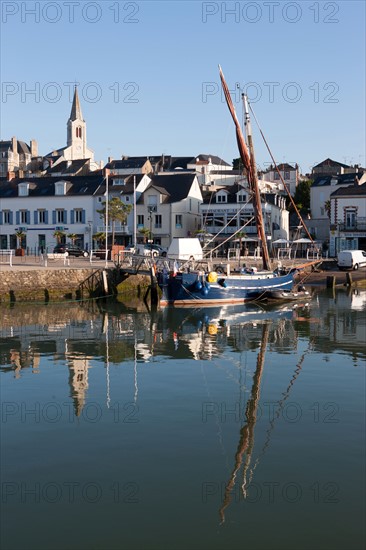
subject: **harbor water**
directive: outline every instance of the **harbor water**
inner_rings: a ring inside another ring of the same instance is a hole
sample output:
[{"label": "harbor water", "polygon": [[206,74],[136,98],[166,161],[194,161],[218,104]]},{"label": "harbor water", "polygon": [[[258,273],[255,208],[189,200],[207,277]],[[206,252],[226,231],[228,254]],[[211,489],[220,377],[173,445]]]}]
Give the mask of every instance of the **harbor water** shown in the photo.
[{"label": "harbor water", "polygon": [[365,421],[366,291],[353,289],[319,290],[302,302],[270,305],[249,305],[190,309],[178,307],[149,312],[144,305],[135,310],[120,302],[76,302],[41,305],[20,305],[1,309],[0,353],[1,423],[1,544],[2,550],[168,549],[341,550],[358,550],[365,547]]}]

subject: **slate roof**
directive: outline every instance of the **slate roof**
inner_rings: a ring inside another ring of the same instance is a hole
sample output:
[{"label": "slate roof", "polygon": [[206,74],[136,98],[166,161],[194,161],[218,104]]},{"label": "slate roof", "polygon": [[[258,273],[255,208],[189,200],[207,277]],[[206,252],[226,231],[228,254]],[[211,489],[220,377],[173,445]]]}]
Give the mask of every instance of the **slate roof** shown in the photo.
[{"label": "slate roof", "polygon": [[350,173],[338,175],[320,176],[314,179],[312,187],[331,186],[331,180],[336,179],[337,181],[336,185],[348,185],[346,184],[352,185],[355,183],[356,177],[361,177],[363,172],[353,172],[355,173]]},{"label": "slate roof", "polygon": [[361,185],[352,185],[345,187],[340,188],[331,193],[331,197],[337,196],[365,196],[366,198],[366,183],[365,183]]},{"label": "slate roof", "polygon": [[53,166],[47,169],[47,173],[55,173],[62,172],[63,175],[72,174],[82,169],[84,165],[88,164],[90,159],[78,159],[70,162],[72,163],[68,167],[69,161],[63,161],[59,163],[55,166]]},{"label": "slate roof", "polygon": [[15,178],[9,182],[3,183],[0,187],[0,197],[7,198],[18,197],[18,184],[24,182],[29,183],[29,197],[35,197],[39,196],[43,197],[50,196],[55,196],[55,183],[61,181],[67,181],[66,192],[66,196],[81,195],[94,195],[102,183],[103,183],[104,177],[100,175],[98,176],[76,176],[65,178],[61,176],[57,177],[21,178]]},{"label": "slate roof", "polygon": [[[194,173],[179,173],[172,175],[154,175],[151,182],[145,191],[145,194],[149,189],[153,188],[165,196],[163,203],[172,203],[181,201],[187,197],[196,176]],[[138,204],[143,203],[143,195],[138,199]]]},{"label": "slate roof", "polygon": [[208,164],[208,159],[211,158],[212,165],[213,164],[215,164],[225,166],[232,166],[219,157],[214,155],[206,154],[200,154],[193,158],[192,158],[189,164],[196,164],[196,159],[203,162],[207,162]]},{"label": "slate roof", "polygon": [[113,160],[104,167],[111,170],[116,169],[131,169],[131,170],[135,169],[142,168],[149,159],[146,157],[130,157],[126,159],[117,160]]},{"label": "slate roof", "polygon": [[328,158],[326,159],[320,163],[314,166],[313,169],[316,168],[321,168],[325,166],[331,166],[348,168],[351,166],[341,163],[340,163],[329,158]]},{"label": "slate roof", "polygon": [[[31,152],[30,148],[25,142],[18,140],[17,141],[17,153],[20,154],[31,154]],[[11,140],[7,140],[5,141],[1,140],[0,143],[0,151],[5,152],[9,150],[12,150],[12,142]]]}]

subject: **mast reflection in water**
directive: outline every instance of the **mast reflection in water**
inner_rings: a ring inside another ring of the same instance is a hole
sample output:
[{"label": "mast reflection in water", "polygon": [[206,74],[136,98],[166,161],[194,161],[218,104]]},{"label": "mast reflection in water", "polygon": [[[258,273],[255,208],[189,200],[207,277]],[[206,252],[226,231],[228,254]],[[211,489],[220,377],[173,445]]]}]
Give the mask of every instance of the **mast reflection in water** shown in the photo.
[{"label": "mast reflection in water", "polygon": [[2,547],[11,549],[158,548],[239,548],[243,545],[257,549],[360,548],[364,541],[363,490],[364,468],[365,291],[340,291],[336,293],[318,292],[306,303],[267,307],[253,305],[198,309],[169,309],[153,312],[132,310],[120,303],[49,304],[45,306],[17,305],[1,309],[0,368],[2,398],[1,449],[2,469]]}]

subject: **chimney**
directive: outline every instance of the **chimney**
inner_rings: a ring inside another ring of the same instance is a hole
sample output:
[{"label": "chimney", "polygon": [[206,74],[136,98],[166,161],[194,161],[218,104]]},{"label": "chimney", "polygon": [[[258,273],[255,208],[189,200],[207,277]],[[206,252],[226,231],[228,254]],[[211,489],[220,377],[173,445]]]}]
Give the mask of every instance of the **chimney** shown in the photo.
[{"label": "chimney", "polygon": [[17,140],[15,136],[13,136],[11,140],[12,142],[12,149],[13,153],[17,153]]},{"label": "chimney", "polygon": [[113,161],[113,157],[109,156],[108,159],[108,163],[111,163]]},{"label": "chimney", "polygon": [[31,157],[37,157],[38,155],[38,145],[36,140],[32,139],[30,142]]}]

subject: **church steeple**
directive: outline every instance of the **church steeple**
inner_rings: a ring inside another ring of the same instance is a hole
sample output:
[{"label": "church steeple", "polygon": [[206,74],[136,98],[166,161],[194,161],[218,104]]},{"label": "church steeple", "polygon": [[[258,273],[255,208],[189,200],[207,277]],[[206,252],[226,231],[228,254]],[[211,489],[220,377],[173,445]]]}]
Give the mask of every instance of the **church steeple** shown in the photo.
[{"label": "church steeple", "polygon": [[70,116],[67,123],[67,147],[71,148],[70,153],[70,160],[86,158],[87,145],[86,142],[86,124],[83,118],[79,99],[77,87],[75,86],[73,101]]},{"label": "church steeple", "polygon": [[79,120],[83,120],[80,103],[78,93],[77,86],[75,86],[72,107],[70,116],[70,120],[72,121]]}]

